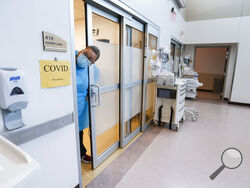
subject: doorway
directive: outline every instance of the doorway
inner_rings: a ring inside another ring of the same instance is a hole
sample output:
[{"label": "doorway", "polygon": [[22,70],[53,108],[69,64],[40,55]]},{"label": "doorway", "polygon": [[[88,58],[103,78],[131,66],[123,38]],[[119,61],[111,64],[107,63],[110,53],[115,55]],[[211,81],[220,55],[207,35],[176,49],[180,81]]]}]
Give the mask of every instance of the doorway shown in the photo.
[{"label": "doorway", "polygon": [[153,123],[155,84],[155,79],[149,76],[149,66],[147,61],[146,51],[158,50],[158,44],[159,30],[152,26],[141,22],[129,16],[122,16],[119,14],[108,10],[95,7],[94,5],[85,3],[81,0],[74,0],[75,16],[74,24],[75,30],[75,50],[81,50],[90,45],[98,47],[101,53],[99,58],[95,65],[88,66],[89,83],[88,96],[90,126],[83,131],[83,142],[87,150],[87,155],[92,156],[92,164],[82,164],[83,182],[94,177],[93,171],[119,148],[123,148],[129,144],[140,132],[144,131]]},{"label": "doorway", "polygon": [[173,72],[176,74],[180,73],[179,72],[179,65],[181,60],[182,50],[182,45],[174,40],[172,38],[171,40],[171,50],[170,54],[173,61]]},{"label": "doorway", "polygon": [[89,127],[83,130],[83,144],[87,150],[86,154],[92,157],[92,163],[90,164],[81,163],[83,183],[85,185],[90,182],[94,175],[92,170],[98,166],[116,150],[119,148],[120,134],[119,136],[120,126],[120,118],[119,114],[120,108],[120,22],[119,18],[95,8],[87,4],[81,0],[74,0],[74,16],[75,38],[75,49],[79,51],[86,48],[86,46],[94,46],[98,47],[101,53],[100,57],[95,65],[89,66],[88,71],[89,87],[88,92],[89,112]]},{"label": "doorway", "polygon": [[204,85],[198,89],[198,98],[208,99],[215,100],[219,100],[223,97],[224,83],[226,73],[226,69],[227,61],[229,54],[229,47],[197,47],[196,50],[194,66],[195,71],[198,73],[200,82]]},{"label": "doorway", "polygon": [[[87,154],[92,157],[92,163],[91,168],[94,169],[98,166],[114,152],[120,147],[124,147],[141,131],[142,121],[142,100],[143,90],[142,92],[144,53],[144,25],[136,20],[128,20],[121,23],[121,18],[117,15],[105,12],[90,5],[85,3],[81,0],[75,0],[75,46],[76,50],[81,50],[88,46],[93,45],[99,48],[101,54],[96,64],[89,67],[89,115],[90,123],[89,128],[84,130],[83,142],[87,150]],[[126,37],[126,39],[121,45],[121,37]],[[121,36],[121,29],[125,29],[124,35]],[[124,55],[122,60],[121,56],[121,50]],[[122,130],[124,134],[121,135]]]}]

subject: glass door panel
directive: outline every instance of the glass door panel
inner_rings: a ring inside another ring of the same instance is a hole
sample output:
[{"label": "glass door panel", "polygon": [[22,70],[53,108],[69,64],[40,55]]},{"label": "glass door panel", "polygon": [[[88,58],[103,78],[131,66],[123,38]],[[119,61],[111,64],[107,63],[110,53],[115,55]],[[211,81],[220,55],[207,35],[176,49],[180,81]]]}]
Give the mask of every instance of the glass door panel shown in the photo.
[{"label": "glass door panel", "polygon": [[125,135],[127,136],[137,129],[141,124],[141,109],[142,91],[142,87],[143,65],[143,32],[135,29],[127,25],[126,27],[127,35],[126,33],[127,39],[125,50],[124,67],[124,82],[126,86],[125,93],[125,130]]},{"label": "glass door panel", "polygon": [[147,62],[144,79],[145,78],[144,92],[145,91],[144,95],[143,108],[143,125],[142,130],[145,131],[153,122],[154,115],[155,109],[155,100],[156,80],[152,75],[152,73],[151,68],[149,63],[153,50],[158,50],[158,42],[159,30],[158,30],[154,28],[149,25],[147,25],[147,32],[148,40],[147,38],[148,44],[145,50],[147,50]]},{"label": "glass door panel", "polygon": [[93,14],[93,32],[95,29],[96,33],[93,36],[93,45],[98,47],[101,53],[100,57],[97,63],[95,64],[98,69],[102,71],[99,72],[99,78],[97,82],[102,87],[110,85],[119,84],[119,23],[114,22],[96,14]]},{"label": "glass door panel", "polygon": [[151,82],[147,84],[147,88],[146,103],[146,110],[145,115],[146,113],[145,122],[146,123],[147,123],[152,120],[154,115],[155,109],[155,94],[156,84],[155,82]]},{"label": "glass door panel", "polygon": [[175,54],[174,61],[173,72],[177,74],[178,72],[180,60],[181,52],[181,47],[178,45],[176,45],[175,48]]},{"label": "glass door panel", "polygon": [[127,88],[125,91],[125,129],[126,127],[125,135],[128,135],[138,128],[141,124],[140,122],[141,116],[141,107],[142,93],[142,89],[141,85],[138,85],[138,86]]},{"label": "glass door panel", "polygon": [[98,47],[100,51],[100,57],[95,64],[90,66],[90,77],[91,117],[92,134],[93,168],[95,168],[100,164],[116,150],[119,146],[119,125],[120,91],[119,87],[120,81],[119,75],[120,67],[119,69],[120,61],[120,25],[116,17],[114,21],[114,17],[95,8],[91,7],[90,11],[88,15],[91,15],[91,19],[89,19],[89,31],[92,31],[92,34],[89,38],[89,44]]},{"label": "glass door panel", "polygon": [[96,108],[95,112],[96,122],[95,120],[96,129],[96,133],[97,139],[96,137],[97,147],[97,152],[98,156],[108,149],[111,146],[118,141],[119,141],[119,90],[109,92],[101,94],[101,104],[100,106]]},{"label": "glass door panel", "polygon": [[144,59],[144,25],[137,21],[132,19],[132,21],[124,18],[123,21],[123,34],[124,32],[123,40],[124,42],[122,51],[123,51],[122,77],[122,127],[121,136],[122,134],[121,143],[121,147],[125,146],[139,133],[141,129],[142,115],[142,94],[143,90],[142,83],[144,71],[143,69]]},{"label": "glass door panel", "polygon": [[[157,46],[158,38],[151,34],[149,34],[149,41],[148,54],[149,58],[152,54],[153,50],[157,50]],[[149,62],[148,64],[148,73],[147,77],[149,78],[153,78],[150,66],[149,67]]]},{"label": "glass door panel", "polygon": [[[97,84],[100,84],[101,90],[107,87],[113,86],[119,84],[119,23],[117,23],[99,15],[93,13],[93,45],[98,47],[101,53],[100,58],[96,64],[98,71],[94,71],[94,76],[95,78],[99,77]],[[113,87],[115,88],[101,94],[101,105],[95,109],[95,116],[96,138],[97,152],[98,156],[108,149],[111,146],[115,143],[119,141],[119,87]]]}]

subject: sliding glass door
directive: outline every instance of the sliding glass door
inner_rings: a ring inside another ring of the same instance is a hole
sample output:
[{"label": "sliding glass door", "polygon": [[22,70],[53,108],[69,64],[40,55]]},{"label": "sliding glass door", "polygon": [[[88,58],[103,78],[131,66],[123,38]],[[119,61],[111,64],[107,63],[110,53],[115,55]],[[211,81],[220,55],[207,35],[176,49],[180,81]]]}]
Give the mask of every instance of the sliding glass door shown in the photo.
[{"label": "sliding glass door", "polygon": [[150,67],[149,63],[153,50],[157,51],[159,47],[159,40],[158,42],[159,34],[159,30],[156,29],[150,25],[146,24],[146,38],[145,49],[146,55],[145,53],[146,60],[145,58],[144,78],[144,88],[143,97],[144,101],[143,106],[143,117],[142,121],[143,123],[142,131],[145,131],[153,122],[155,110],[156,80],[152,75],[151,67]]},{"label": "sliding glass door", "polygon": [[121,91],[122,91],[121,100],[122,107],[121,112],[121,128],[120,132],[121,136],[121,147],[125,146],[141,131],[142,121],[142,104],[143,100],[142,96],[143,90],[143,80],[144,48],[144,25],[134,19],[130,20],[123,18],[122,26],[123,32],[122,64]]},{"label": "sliding glass door", "polygon": [[91,65],[89,70],[90,92],[90,107],[91,131],[93,168],[95,168],[114,152],[119,146],[119,124],[120,94],[119,83],[120,77],[119,73],[120,69],[120,28],[119,19],[102,11],[88,5],[87,7],[88,39],[88,45],[93,45],[99,48],[101,55],[95,65]]},{"label": "sliding glass door", "polygon": [[92,45],[99,47],[101,53],[100,58],[95,65],[91,65],[89,69],[89,89],[90,111],[91,151],[93,162],[93,170],[116,150],[120,147],[124,147],[142,131],[146,129],[152,122],[154,112],[155,84],[155,79],[150,76],[146,54],[147,50],[158,50],[158,32],[155,32],[151,29],[147,35],[145,34],[146,26],[133,18],[128,19],[125,17],[117,17],[94,7],[90,5],[86,5],[87,46]]}]

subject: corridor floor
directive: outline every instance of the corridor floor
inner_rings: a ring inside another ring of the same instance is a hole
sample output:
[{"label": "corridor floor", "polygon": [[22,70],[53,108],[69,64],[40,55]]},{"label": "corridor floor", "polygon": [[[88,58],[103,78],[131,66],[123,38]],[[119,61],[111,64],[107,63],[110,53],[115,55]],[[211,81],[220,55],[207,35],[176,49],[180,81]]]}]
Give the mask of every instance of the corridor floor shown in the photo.
[{"label": "corridor floor", "polygon": [[[250,187],[250,107],[233,105],[218,101],[200,100],[196,101],[187,101],[187,106],[195,106],[199,112],[199,117],[197,122],[192,122],[188,120],[181,125],[179,132],[172,131],[165,128],[161,128],[153,126],[128,148],[119,157],[88,185],[88,187],[112,187],[123,188],[127,187],[160,188],[201,188],[205,187],[220,188],[246,188]],[[223,151],[230,147],[234,147],[240,150],[243,155],[243,164],[238,168],[233,170],[225,169],[219,174],[215,180],[210,180],[209,176],[222,165],[220,157]]]}]

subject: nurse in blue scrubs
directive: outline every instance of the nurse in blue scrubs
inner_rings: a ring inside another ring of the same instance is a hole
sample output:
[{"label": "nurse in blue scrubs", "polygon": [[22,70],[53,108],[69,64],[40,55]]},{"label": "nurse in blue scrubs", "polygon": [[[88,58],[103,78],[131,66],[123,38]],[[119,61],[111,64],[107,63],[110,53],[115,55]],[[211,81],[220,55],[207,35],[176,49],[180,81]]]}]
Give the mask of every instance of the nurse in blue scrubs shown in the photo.
[{"label": "nurse in blue scrubs", "polygon": [[[91,158],[91,157],[86,154],[87,151],[83,143],[83,130],[88,127],[89,127],[89,115],[88,94],[88,88],[89,82],[88,71],[88,67],[93,64],[97,61],[100,55],[100,52],[98,48],[94,46],[88,46],[88,47],[81,51],[76,51],[76,68],[77,90],[78,112],[79,127],[80,147],[81,156],[81,160],[85,163],[90,163],[92,159]],[[95,81],[97,81],[99,74],[98,70],[94,65]]]}]

